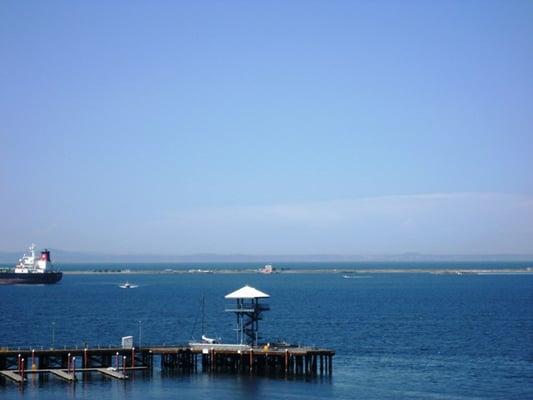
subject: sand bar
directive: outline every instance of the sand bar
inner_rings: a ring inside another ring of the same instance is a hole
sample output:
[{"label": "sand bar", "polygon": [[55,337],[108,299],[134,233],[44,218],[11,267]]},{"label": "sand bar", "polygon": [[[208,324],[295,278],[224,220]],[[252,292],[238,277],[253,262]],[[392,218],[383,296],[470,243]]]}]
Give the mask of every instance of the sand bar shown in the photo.
[{"label": "sand bar", "polygon": [[423,268],[401,269],[390,268],[382,269],[361,269],[353,268],[331,269],[313,269],[300,268],[296,269],[282,269],[270,274],[264,274],[256,269],[208,269],[204,270],[184,269],[171,269],[161,270],[157,269],[135,270],[92,270],[64,271],[64,275],[157,275],[164,274],[168,275],[177,274],[193,274],[197,275],[208,274],[258,274],[269,275],[292,274],[333,274],[350,275],[387,274],[425,274],[448,275],[533,275],[533,268],[499,269],[437,269]]}]

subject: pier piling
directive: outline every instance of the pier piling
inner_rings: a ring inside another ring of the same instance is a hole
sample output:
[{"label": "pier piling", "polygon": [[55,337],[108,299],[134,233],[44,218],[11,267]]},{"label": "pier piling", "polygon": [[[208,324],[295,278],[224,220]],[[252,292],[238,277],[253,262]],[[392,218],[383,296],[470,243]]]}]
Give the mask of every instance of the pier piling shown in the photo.
[{"label": "pier piling", "polygon": [[[0,350],[0,375],[17,382],[23,382],[26,374],[54,374],[68,381],[75,381],[75,372],[81,372],[85,378],[89,372],[98,372],[117,379],[126,379],[129,370],[152,370],[154,363],[154,357],[159,357],[161,370],[198,371],[198,363],[201,367],[201,372],[220,373],[273,375],[278,376],[312,376],[332,374],[332,358],[335,353],[331,350],[306,347],[251,347],[247,349],[236,348],[231,346],[217,345],[217,348],[208,349],[185,346],[167,346],[143,347],[142,349],[100,348],[33,350]],[[26,370],[26,360],[30,360],[34,367]],[[76,360],[80,360],[81,366],[76,367]]]}]

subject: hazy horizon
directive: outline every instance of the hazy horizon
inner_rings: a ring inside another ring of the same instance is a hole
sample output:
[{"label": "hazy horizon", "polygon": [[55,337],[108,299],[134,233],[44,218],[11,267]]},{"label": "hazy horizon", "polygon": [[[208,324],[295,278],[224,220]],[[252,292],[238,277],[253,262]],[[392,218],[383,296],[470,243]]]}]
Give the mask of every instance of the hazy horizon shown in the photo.
[{"label": "hazy horizon", "polygon": [[[51,248],[52,262],[62,264],[68,263],[81,264],[118,264],[122,263],[135,264],[160,264],[179,263],[184,264],[197,263],[202,264],[217,263],[221,264],[228,263],[238,264],[263,263],[338,263],[422,263],[485,262],[492,263],[501,262],[505,263],[514,262],[533,262],[533,254],[432,254],[410,253],[386,254],[218,254],[214,253],[182,254],[148,254],[144,253],[123,254],[71,251]],[[0,263],[7,265],[13,264],[22,256],[22,252],[10,252],[0,251]]]},{"label": "hazy horizon", "polygon": [[429,2],[415,0],[403,2],[252,2],[132,3],[8,1],[0,2],[0,52],[3,62],[0,78],[0,251],[22,253],[32,241],[41,247],[116,254],[464,254],[533,254],[533,99],[532,2],[513,1]]}]

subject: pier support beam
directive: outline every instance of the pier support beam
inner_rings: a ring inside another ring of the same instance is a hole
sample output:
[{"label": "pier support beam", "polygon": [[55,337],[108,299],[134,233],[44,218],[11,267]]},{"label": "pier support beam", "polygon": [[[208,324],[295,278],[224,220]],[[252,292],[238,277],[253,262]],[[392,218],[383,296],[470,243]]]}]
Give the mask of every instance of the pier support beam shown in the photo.
[{"label": "pier support beam", "polygon": [[202,372],[215,372],[261,374],[285,376],[292,375],[300,375],[313,376],[327,374],[332,375],[334,351],[323,349],[297,347],[293,348],[276,348],[268,347],[239,349],[229,346],[202,350],[188,347],[167,347],[145,348],[138,350],[115,348],[95,349],[29,350],[8,351],[4,350],[0,352],[0,371],[10,371],[20,375],[21,360],[25,358],[27,366],[32,359],[37,368],[28,369],[25,373],[40,373],[53,369],[63,370],[70,374],[70,369],[74,370],[73,359],[78,360],[76,370],[89,377],[88,370],[93,370],[112,367],[120,368],[124,376],[126,370],[138,368],[153,368],[153,355],[160,357],[161,369],[177,369],[190,372],[197,370],[198,362],[202,363]]}]

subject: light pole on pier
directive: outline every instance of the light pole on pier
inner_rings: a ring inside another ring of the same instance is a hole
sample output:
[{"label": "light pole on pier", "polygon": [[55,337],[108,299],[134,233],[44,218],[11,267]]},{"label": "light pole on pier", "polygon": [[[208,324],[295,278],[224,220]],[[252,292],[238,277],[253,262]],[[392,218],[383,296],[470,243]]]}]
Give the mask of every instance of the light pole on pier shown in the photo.
[{"label": "light pole on pier", "polygon": [[55,347],[55,322],[51,322],[52,328],[52,349],[56,348]]},{"label": "light pole on pier", "polygon": [[138,347],[139,351],[141,349],[142,335],[142,321],[140,320],[138,321],[139,327],[139,332]]}]

